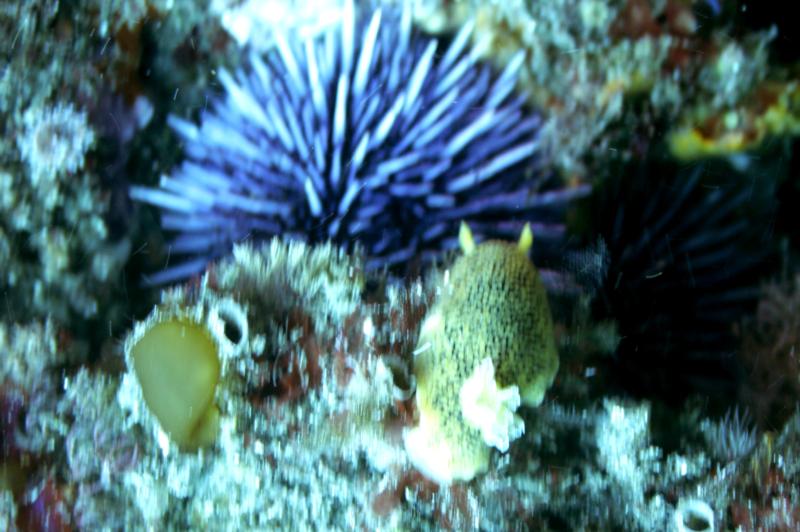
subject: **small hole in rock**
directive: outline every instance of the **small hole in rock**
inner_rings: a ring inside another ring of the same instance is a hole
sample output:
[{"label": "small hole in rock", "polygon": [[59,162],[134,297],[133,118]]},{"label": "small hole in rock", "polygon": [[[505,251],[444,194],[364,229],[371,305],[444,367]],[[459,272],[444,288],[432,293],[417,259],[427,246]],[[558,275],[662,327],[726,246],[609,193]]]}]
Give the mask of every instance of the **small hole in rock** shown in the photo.
[{"label": "small hole in rock", "polygon": [[392,356],[384,357],[384,363],[391,373],[393,382],[395,389],[395,399],[405,400],[412,395],[416,388],[416,384],[414,376],[410,372],[408,367],[404,361],[398,357]]},{"label": "small hole in rock", "polygon": [[706,517],[696,512],[691,511],[687,511],[683,518],[684,524],[687,530],[698,531],[704,531],[710,529],[710,524],[706,518]]},{"label": "small hole in rock", "polygon": [[231,341],[234,344],[238,344],[242,337],[242,332],[239,326],[235,323],[228,317],[222,317],[224,324],[224,333],[227,339]]},{"label": "small hole in rock", "polygon": [[390,371],[391,369],[394,384],[401,390],[409,390],[412,385],[409,376],[405,370],[404,372],[404,368],[396,366],[390,366]]}]

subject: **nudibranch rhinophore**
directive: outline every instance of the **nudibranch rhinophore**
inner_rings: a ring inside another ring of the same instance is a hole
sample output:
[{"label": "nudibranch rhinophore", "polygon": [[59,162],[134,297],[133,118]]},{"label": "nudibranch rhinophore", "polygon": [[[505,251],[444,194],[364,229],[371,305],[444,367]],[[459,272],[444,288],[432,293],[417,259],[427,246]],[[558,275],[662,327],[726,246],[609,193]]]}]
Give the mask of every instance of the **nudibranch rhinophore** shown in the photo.
[{"label": "nudibranch rhinophore", "polygon": [[517,244],[491,240],[476,246],[468,226],[462,222],[459,239],[464,255],[458,258],[445,278],[439,298],[423,321],[415,355],[414,368],[417,383],[416,402],[420,423],[404,433],[405,447],[412,462],[423,474],[441,484],[448,484],[454,480],[468,480],[488,469],[491,446],[506,452],[510,442],[524,433],[524,421],[515,413],[519,405],[536,406],[540,404],[546,390],[553,382],[559,364],[548,300],[538,271],[527,256],[533,241],[530,225],[525,226]]}]

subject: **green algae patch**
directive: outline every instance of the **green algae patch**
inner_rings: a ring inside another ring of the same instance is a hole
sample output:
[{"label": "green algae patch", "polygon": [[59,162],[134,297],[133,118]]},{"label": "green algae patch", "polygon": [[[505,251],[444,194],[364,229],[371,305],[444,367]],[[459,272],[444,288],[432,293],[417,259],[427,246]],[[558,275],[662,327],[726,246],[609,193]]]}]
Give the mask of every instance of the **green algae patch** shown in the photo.
[{"label": "green algae patch", "polygon": [[205,326],[186,320],[173,319],[159,323],[150,328],[132,348],[131,355],[136,376],[140,384],[146,405],[157,419],[162,428],[179,447],[189,450],[213,444],[217,431],[219,412],[214,402],[215,390],[220,377],[220,361],[216,344]]}]

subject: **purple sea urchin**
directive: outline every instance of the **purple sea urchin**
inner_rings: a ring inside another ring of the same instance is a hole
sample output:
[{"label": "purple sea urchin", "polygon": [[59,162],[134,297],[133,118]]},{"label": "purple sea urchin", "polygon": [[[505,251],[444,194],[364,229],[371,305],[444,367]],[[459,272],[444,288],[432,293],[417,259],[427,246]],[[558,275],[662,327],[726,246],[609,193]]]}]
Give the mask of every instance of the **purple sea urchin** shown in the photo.
[{"label": "purple sea urchin", "polygon": [[408,4],[403,10],[388,8],[360,16],[352,2],[345,2],[342,23],[316,38],[303,40],[295,34],[276,35],[276,49],[264,57],[250,55],[249,66],[233,75],[221,70],[219,78],[227,94],[202,115],[200,126],[173,116],[168,122],[184,141],[186,160],[171,176],[163,176],[160,188],[132,187],[131,197],[162,208],[162,227],[177,233],[170,250],[184,258],[149,279],[153,284],[173,281],[200,271],[209,259],[228,252],[235,241],[281,235],[314,242],[332,240],[350,248],[356,240],[365,246],[370,267],[403,263],[418,255],[425,259],[443,249],[455,248],[458,222],[468,220],[477,237],[511,238],[530,220],[540,245],[554,235],[552,209],[586,190],[581,188],[537,194],[546,179],[534,167],[540,116],[525,109],[523,97],[514,94],[515,81],[524,56],[520,53],[498,77],[478,61],[467,45],[472,26],[463,27],[443,53],[438,53],[439,41],[420,35],[412,26]]},{"label": "purple sea urchin", "polygon": [[734,355],[733,325],[754,308],[759,292],[759,278],[770,269],[771,245],[764,238],[772,224],[774,183],[770,178],[757,181],[711,162],[687,167],[653,157],[623,166],[593,193],[592,230],[608,245],[609,265],[605,285],[601,288],[596,307],[596,317],[617,321],[621,338],[611,370],[614,379],[630,393],[678,402],[695,392],[730,405],[740,369]]}]

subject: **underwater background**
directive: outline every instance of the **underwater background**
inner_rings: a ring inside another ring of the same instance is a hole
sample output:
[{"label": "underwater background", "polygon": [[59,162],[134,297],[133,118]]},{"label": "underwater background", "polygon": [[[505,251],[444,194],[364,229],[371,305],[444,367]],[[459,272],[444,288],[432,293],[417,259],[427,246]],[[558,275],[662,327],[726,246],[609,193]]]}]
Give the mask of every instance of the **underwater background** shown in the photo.
[{"label": "underwater background", "polygon": [[800,530],[800,230],[796,208],[800,210],[800,53],[793,21],[779,3],[732,0],[0,0],[0,530]]}]

